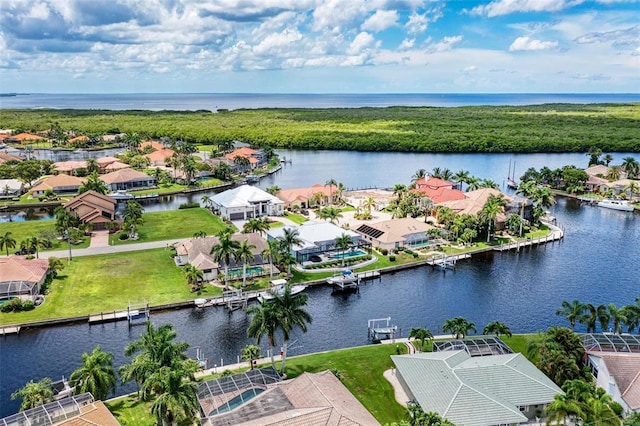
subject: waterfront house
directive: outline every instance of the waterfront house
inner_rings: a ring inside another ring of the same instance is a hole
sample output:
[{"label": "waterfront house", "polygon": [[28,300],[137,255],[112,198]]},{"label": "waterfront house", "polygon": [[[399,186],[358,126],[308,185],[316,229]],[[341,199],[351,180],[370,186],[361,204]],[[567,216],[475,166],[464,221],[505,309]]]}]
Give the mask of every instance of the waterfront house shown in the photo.
[{"label": "waterfront house", "polygon": [[77,193],[80,186],[86,182],[86,179],[70,175],[60,174],[52,176],[46,178],[32,189],[32,195],[35,197],[42,195],[49,189],[58,195],[65,195]]},{"label": "waterfront house", "polygon": [[334,204],[338,198],[338,189],[336,185],[326,185],[316,184],[310,187],[287,189],[280,190],[275,194],[277,197],[285,202],[285,207],[289,209],[295,206],[305,209],[308,208],[312,208],[328,204],[331,198]]},{"label": "waterfront house", "polygon": [[21,144],[27,144],[39,142],[45,140],[45,138],[41,136],[31,133],[23,132],[18,134],[9,136],[4,139],[4,142],[8,143]]},{"label": "waterfront house", "polygon": [[607,192],[608,188],[609,181],[605,178],[594,175],[589,175],[588,179],[585,184],[585,190],[592,192]]},{"label": "waterfront house", "polygon": [[436,205],[446,202],[465,199],[465,193],[455,188],[454,183],[427,175],[426,177],[419,179],[415,182],[415,189],[410,190],[423,197],[429,198]]},{"label": "waterfront house", "polygon": [[407,217],[407,218],[394,219],[385,221],[360,225],[355,231],[366,241],[370,242],[374,247],[381,248],[385,248],[389,250],[400,247],[405,247],[410,248],[423,246],[429,243],[429,238],[426,231],[435,228],[431,225],[423,222],[414,218]]},{"label": "waterfront house", "polygon": [[603,165],[594,165],[584,169],[588,176],[606,177],[611,169],[607,166]]},{"label": "waterfront house", "polygon": [[[212,248],[220,242],[218,236],[208,236],[203,238],[193,238],[184,242],[175,245],[176,253],[174,260],[177,266],[182,266],[190,264],[203,272],[203,281],[213,281],[218,277],[218,273],[221,266],[215,261],[211,252]],[[248,233],[246,234],[236,234],[232,235],[231,239],[240,243],[246,240],[251,245],[255,246],[251,251],[255,259],[247,265],[252,266],[264,265],[269,262],[262,258],[262,253],[268,246],[266,240],[257,233]],[[242,265],[237,264],[233,258],[228,268],[241,268]]]},{"label": "waterfront house", "polygon": [[77,171],[82,169],[86,170],[87,166],[87,161],[79,161],[69,160],[67,161],[55,162],[53,165],[55,172],[59,174],[76,175]]},{"label": "waterfront house", "polygon": [[149,164],[151,167],[158,166],[165,166],[170,158],[171,158],[175,155],[175,151],[171,149],[167,148],[164,148],[157,150],[143,156],[149,160]]},{"label": "waterfront house", "polygon": [[161,142],[156,141],[152,141],[148,140],[150,141],[144,141],[139,144],[138,148],[142,151],[143,151],[149,148],[146,147],[149,147],[156,151],[162,150],[166,148],[166,146]]},{"label": "waterfront house", "polygon": [[104,167],[104,171],[105,173],[109,173],[115,171],[124,169],[132,167],[129,164],[123,163],[119,161],[116,161],[109,164]]},{"label": "waterfront house", "polygon": [[85,135],[81,135],[68,139],[66,144],[70,145],[81,146],[85,146],[90,140],[91,139],[87,136]]},{"label": "waterfront house", "polygon": [[96,158],[96,163],[97,163],[101,173],[105,170],[107,166],[114,163],[119,161],[119,159],[115,157],[109,156],[105,156],[107,157],[102,157]]},{"label": "waterfront house", "polygon": [[222,192],[211,197],[212,209],[224,219],[233,220],[244,220],[264,216],[280,216],[284,214],[284,202],[278,198],[270,194],[259,188],[247,185],[241,185],[241,186]]},{"label": "waterfront house", "polygon": [[370,244],[362,242],[360,234],[350,230],[346,230],[336,225],[329,222],[320,222],[308,221],[296,227],[288,225],[282,227],[270,229],[267,233],[267,240],[274,240],[284,236],[285,229],[298,230],[298,238],[303,242],[293,247],[291,253],[299,264],[306,261],[312,256],[328,255],[332,252],[339,251],[335,246],[335,240],[344,234],[350,237],[351,241],[351,248],[356,249],[364,244],[368,246]]},{"label": "waterfront house", "polygon": [[120,190],[134,190],[149,189],[155,187],[156,182],[156,178],[130,168],[125,168],[118,170],[100,176],[100,179],[106,183],[110,190],[114,192]]},{"label": "waterfront house", "polygon": [[591,334],[580,334],[587,356],[587,363],[596,381],[597,386],[605,390],[612,400],[622,405],[624,414],[635,412],[640,413],[640,336],[629,334],[595,333]]},{"label": "waterfront house", "polygon": [[4,258],[0,258],[0,300],[17,297],[26,300],[34,300],[39,293],[48,273],[48,259],[28,259],[24,256],[12,255]]},{"label": "waterfront house", "polygon": [[[233,375],[207,381],[199,384],[198,398],[203,426],[224,425],[280,425],[367,426],[380,425],[377,421],[331,371],[313,373],[305,372],[295,378],[283,381],[275,370],[270,369],[256,369]],[[229,410],[229,405],[235,408]]]},{"label": "waterfront house", "polygon": [[115,213],[117,201],[105,195],[100,194],[91,190],[83,193],[74,198],[65,204],[64,208],[79,219],[84,224],[92,224],[94,230],[102,230],[107,229],[107,224],[115,221]]},{"label": "waterfront house", "polygon": [[0,198],[10,198],[14,197],[19,196],[23,193],[24,187],[23,182],[17,179],[0,179]]},{"label": "waterfront house", "polygon": [[241,172],[246,170],[246,168],[241,166],[236,163],[236,158],[239,157],[246,158],[249,164],[248,169],[253,169],[262,165],[266,163],[267,160],[266,155],[263,150],[257,150],[247,147],[241,147],[225,155],[225,159],[226,158],[234,162],[234,166],[233,166],[235,170]]},{"label": "waterfront house", "polygon": [[503,229],[508,214],[513,213],[520,214],[524,203],[524,210],[523,217],[529,221],[532,216],[532,211],[533,205],[531,201],[523,198],[515,199],[504,194],[498,190],[491,188],[482,188],[477,190],[464,193],[465,198],[458,200],[443,202],[439,204],[448,207],[458,214],[465,214],[475,216],[480,212],[486,203],[490,196],[502,196],[508,204],[503,208],[503,212],[498,214],[496,218],[496,230]]},{"label": "waterfront house", "polygon": [[455,424],[470,426],[483,426],[527,423],[542,417],[546,406],[554,400],[555,395],[562,394],[562,390],[540,371],[520,353],[477,356],[472,357],[467,350],[445,350],[436,352],[391,356],[396,368],[397,378],[410,399],[418,403],[424,412],[434,412]]}]

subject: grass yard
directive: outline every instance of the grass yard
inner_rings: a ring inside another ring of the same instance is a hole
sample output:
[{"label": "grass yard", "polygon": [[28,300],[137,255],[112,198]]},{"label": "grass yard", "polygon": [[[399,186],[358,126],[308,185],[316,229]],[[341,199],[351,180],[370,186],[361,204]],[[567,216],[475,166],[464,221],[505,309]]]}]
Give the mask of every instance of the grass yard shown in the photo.
[{"label": "grass yard", "polygon": [[[15,249],[10,249],[9,252],[11,254],[19,249],[21,242],[31,237],[38,236],[42,234],[55,234],[55,219],[48,219],[46,220],[39,220],[16,222],[4,222],[0,223],[0,234],[3,235],[7,232],[11,232],[11,238],[17,241]],[[51,239],[53,246],[50,250],[59,250],[67,248],[67,244],[56,239]],[[82,242],[77,244],[72,244],[72,249],[85,248],[89,246],[90,238],[84,237]],[[6,249],[1,252],[6,255]]]},{"label": "grass yard", "polygon": [[189,209],[143,213],[143,225],[139,227],[138,231],[139,237],[137,240],[118,240],[119,232],[110,236],[110,244],[115,245],[153,241],[167,240],[192,237],[195,232],[204,231],[209,235],[213,235],[217,233],[226,226],[220,218],[204,208]]},{"label": "grass yard", "polygon": [[286,218],[297,224],[301,224],[309,220],[306,216],[294,213],[287,212],[285,215]]},{"label": "grass yard", "polygon": [[[396,354],[396,345],[372,345],[368,346],[346,349],[302,356],[288,359],[286,371],[288,377],[293,378],[304,372],[317,372],[327,370],[337,371],[341,377],[341,381],[372,414],[382,424],[397,422],[406,418],[407,410],[395,401],[393,387],[383,376],[383,372],[393,366],[390,356]],[[403,350],[404,345],[400,345]]]},{"label": "grass yard", "polygon": [[147,302],[151,305],[156,305],[194,299],[198,297],[212,297],[222,294],[218,288],[211,286],[206,286],[201,293],[192,293],[180,268],[176,267],[170,256],[170,251],[163,249],[150,250],[95,256],[77,257],[60,272],[60,276],[52,282],[44,304],[32,311],[16,313],[0,313],[0,324],[4,325],[49,319],[79,316],[94,313],[126,309],[129,303],[138,303]]}]

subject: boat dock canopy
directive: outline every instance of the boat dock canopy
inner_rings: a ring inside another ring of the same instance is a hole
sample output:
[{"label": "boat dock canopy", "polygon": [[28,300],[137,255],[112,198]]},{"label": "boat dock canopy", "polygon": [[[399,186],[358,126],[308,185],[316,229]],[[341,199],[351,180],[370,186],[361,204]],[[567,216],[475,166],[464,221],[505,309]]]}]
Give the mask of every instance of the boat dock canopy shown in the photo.
[{"label": "boat dock canopy", "polygon": [[276,280],[271,280],[271,284],[274,286],[284,285],[288,282],[287,281],[286,279],[274,279]]}]

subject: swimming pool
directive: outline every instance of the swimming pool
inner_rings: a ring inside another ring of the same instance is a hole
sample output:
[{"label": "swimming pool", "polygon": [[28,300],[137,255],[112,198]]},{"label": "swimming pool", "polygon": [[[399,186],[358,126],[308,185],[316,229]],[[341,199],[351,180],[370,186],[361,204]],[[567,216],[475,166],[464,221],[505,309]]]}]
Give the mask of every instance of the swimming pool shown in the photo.
[{"label": "swimming pool", "polygon": [[355,257],[364,255],[368,254],[366,252],[360,249],[355,249],[357,250],[350,251],[343,253],[339,253],[329,256],[333,259],[338,259]]},{"label": "swimming pool", "polygon": [[[246,276],[262,275],[266,275],[267,271],[265,271],[263,267],[259,266],[246,267]],[[228,274],[229,278],[241,278],[243,274],[242,268],[238,268],[236,269],[229,269]]]},{"label": "swimming pool", "polygon": [[251,389],[244,391],[239,395],[233,398],[227,402],[227,404],[222,405],[213,410],[209,414],[209,416],[228,412],[238,407],[247,402],[256,396],[264,392],[264,389],[258,388],[251,388]]}]

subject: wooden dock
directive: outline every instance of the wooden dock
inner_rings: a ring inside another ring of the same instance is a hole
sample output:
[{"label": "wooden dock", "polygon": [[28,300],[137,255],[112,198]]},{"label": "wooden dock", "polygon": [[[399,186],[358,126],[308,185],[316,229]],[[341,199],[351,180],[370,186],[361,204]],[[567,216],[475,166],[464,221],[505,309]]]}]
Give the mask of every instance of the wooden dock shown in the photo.
[{"label": "wooden dock", "polygon": [[359,280],[366,280],[378,279],[382,278],[380,272],[376,270],[374,270],[370,271],[360,272],[356,274]]},{"label": "wooden dock", "polygon": [[148,304],[141,304],[136,306],[130,306],[125,310],[121,311],[103,312],[89,315],[88,321],[90,325],[93,324],[112,322],[123,320],[128,320],[130,327],[136,320],[144,320],[145,322],[149,319],[150,311]]},{"label": "wooden dock", "polygon": [[506,244],[502,244],[493,248],[493,250],[502,252],[505,251],[515,250],[518,251],[522,248],[529,247],[536,245],[544,244],[561,240],[564,236],[564,232],[560,228],[556,228],[553,232],[544,237],[529,239],[522,241],[517,241],[510,243]]},{"label": "wooden dock", "polygon": [[0,327],[0,335],[4,336],[14,334],[19,334],[21,327],[19,326],[2,326],[4,327]]},{"label": "wooden dock", "polygon": [[463,254],[449,255],[444,255],[444,253],[442,257],[432,258],[425,263],[433,267],[439,267],[444,270],[449,269],[454,269],[456,264],[458,260],[471,258],[471,254],[467,253],[461,253]]}]

